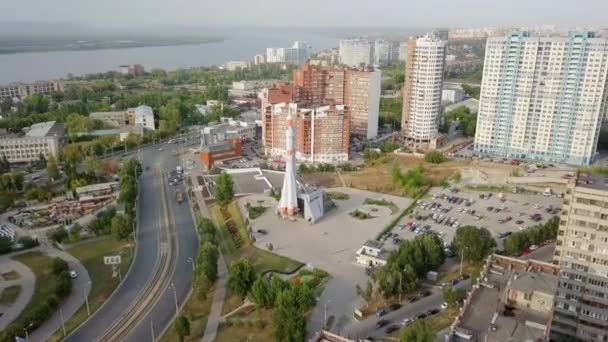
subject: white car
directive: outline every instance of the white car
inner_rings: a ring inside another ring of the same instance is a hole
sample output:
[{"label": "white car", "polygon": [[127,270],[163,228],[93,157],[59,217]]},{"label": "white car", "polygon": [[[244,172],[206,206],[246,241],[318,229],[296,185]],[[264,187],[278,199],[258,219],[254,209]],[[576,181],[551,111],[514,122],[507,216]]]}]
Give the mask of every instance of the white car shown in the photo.
[{"label": "white car", "polygon": [[441,304],[441,309],[445,310],[446,309],[448,308],[448,304],[449,303],[445,302]]},{"label": "white car", "polygon": [[407,318],[403,320],[401,324],[403,326],[407,326],[413,324],[415,320],[411,318]]},{"label": "white car", "polygon": [[518,229],[521,231],[523,231],[527,229],[528,227],[525,225],[521,225],[523,226],[519,226]]},{"label": "white car", "polygon": [[530,251],[533,251],[539,248],[537,245],[531,245],[529,248]]},{"label": "white car", "polygon": [[159,148],[158,151],[160,152],[164,151],[164,148]]},{"label": "white car", "polygon": [[73,279],[77,277],[77,273],[74,270],[70,270],[69,273],[70,277]]}]

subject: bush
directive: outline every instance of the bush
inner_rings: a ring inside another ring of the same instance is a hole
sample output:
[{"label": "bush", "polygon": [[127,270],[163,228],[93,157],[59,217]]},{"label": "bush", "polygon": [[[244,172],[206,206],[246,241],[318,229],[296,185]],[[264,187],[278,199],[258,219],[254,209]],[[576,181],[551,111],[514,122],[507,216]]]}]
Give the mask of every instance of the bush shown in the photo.
[{"label": "bush", "polygon": [[61,243],[69,238],[69,235],[67,231],[62,227],[58,227],[48,232],[47,235],[51,240],[57,243]]},{"label": "bush", "polygon": [[11,252],[12,250],[12,243],[10,239],[8,237],[0,236],[0,254],[6,254]]},{"label": "bush", "polygon": [[431,152],[427,152],[424,156],[424,160],[427,162],[434,164],[439,164],[445,161],[445,157],[441,152],[437,151],[429,151]]},{"label": "bush", "polygon": [[38,240],[27,236],[25,236],[18,239],[18,243],[22,244],[23,245],[23,249],[27,249],[32,248],[39,246],[39,244]]},{"label": "bush", "polygon": [[69,271],[69,267],[68,263],[64,260],[56,256],[53,260],[52,265],[52,270],[54,274],[59,275],[63,272],[67,272]]},{"label": "bush", "polygon": [[524,231],[514,233],[507,237],[504,242],[504,250],[506,254],[517,256],[521,254],[523,250],[527,249],[532,245],[539,245],[545,242],[556,238],[559,225],[559,217],[553,217],[544,224],[534,226]]}]

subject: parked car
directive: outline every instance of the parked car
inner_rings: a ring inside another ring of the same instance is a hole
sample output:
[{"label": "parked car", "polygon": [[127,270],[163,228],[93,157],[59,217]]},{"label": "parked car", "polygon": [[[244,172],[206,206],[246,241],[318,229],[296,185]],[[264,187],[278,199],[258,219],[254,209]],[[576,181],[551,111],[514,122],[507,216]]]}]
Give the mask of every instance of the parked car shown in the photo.
[{"label": "parked car", "polygon": [[446,309],[448,308],[448,304],[449,303],[445,302],[441,304],[441,309],[445,310]]},{"label": "parked car", "polygon": [[376,327],[380,328],[387,325],[389,322],[389,321],[385,319],[381,319],[376,322]]},{"label": "parked car", "polygon": [[402,326],[407,326],[413,324],[415,321],[415,319],[410,318],[406,318],[401,322]]},{"label": "parked car", "polygon": [[409,296],[407,299],[409,303],[412,303],[417,301],[418,299],[419,301],[419,297],[417,296]]},{"label": "parked car", "polygon": [[377,317],[381,317],[385,315],[386,315],[387,311],[384,309],[381,308],[376,311],[376,315]]},{"label": "parked car", "polygon": [[427,297],[431,295],[433,293],[429,290],[422,290],[421,292],[420,290],[419,296],[422,297]]},{"label": "parked car", "polygon": [[399,330],[399,326],[396,325],[395,324],[388,326],[385,330],[386,333],[389,334],[390,334],[398,330]]},{"label": "parked car", "polygon": [[264,235],[268,234],[268,231],[264,229],[257,229],[257,232]]},{"label": "parked car", "polygon": [[419,314],[416,318],[417,320],[421,320],[426,318],[427,317],[426,313],[423,313]]},{"label": "parked car", "polygon": [[429,309],[427,312],[427,316],[431,316],[436,314],[440,312],[440,310],[436,308],[432,308],[434,309]]},{"label": "parked car", "polygon": [[529,248],[530,251],[533,251],[539,248],[538,247],[537,245],[531,245]]},{"label": "parked car", "polygon": [[394,311],[399,309],[403,306],[399,303],[394,303],[389,306],[389,309],[392,311]]}]

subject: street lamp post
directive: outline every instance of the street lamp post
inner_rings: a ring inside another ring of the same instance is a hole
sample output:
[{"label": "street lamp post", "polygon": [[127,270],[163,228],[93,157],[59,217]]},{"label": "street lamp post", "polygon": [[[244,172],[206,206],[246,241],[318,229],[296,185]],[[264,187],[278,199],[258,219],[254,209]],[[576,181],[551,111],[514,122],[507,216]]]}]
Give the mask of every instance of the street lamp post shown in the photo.
[{"label": "street lamp post", "polygon": [[64,322],[63,312],[61,308],[60,309],[60,315],[62,327],[63,333],[64,338],[66,335],[65,320]]},{"label": "street lamp post", "polygon": [[[86,291],[86,286],[84,290],[85,291],[84,296],[85,294],[85,300],[87,311],[88,316],[92,315],[91,314],[90,312],[90,308],[88,299],[88,295]],[[92,285],[92,281],[88,281],[87,284],[87,286],[91,286]]]},{"label": "street lamp post", "polygon": [[152,342],[155,342],[155,335],[153,321],[150,321],[151,328],[151,332]]},{"label": "street lamp post", "polygon": [[173,289],[174,299],[176,312],[176,316],[179,312],[179,309],[178,304],[176,290],[175,284],[172,281],[170,284]]},{"label": "street lamp post", "polygon": [[33,326],[33,322],[30,322],[29,325],[28,325],[23,329],[25,334],[25,338],[26,342],[30,342],[29,341],[28,329],[32,327]]}]

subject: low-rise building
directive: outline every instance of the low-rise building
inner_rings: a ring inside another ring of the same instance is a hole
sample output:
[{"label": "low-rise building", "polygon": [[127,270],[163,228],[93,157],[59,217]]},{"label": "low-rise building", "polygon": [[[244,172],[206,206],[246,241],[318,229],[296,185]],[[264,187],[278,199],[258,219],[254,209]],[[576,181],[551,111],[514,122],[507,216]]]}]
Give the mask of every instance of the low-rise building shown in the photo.
[{"label": "low-rise building", "polygon": [[249,67],[249,62],[245,61],[230,61],[226,63],[225,68],[230,71],[234,71],[238,69],[245,69]]},{"label": "low-rise building", "polygon": [[444,88],[442,91],[442,103],[456,103],[464,100],[465,98],[465,94],[463,90],[462,89],[452,88]]},{"label": "low-rise building", "polygon": [[126,128],[139,125],[146,129],[155,130],[154,116],[152,108],[146,105],[141,105],[134,108],[130,108],[125,111],[95,112],[91,113],[89,117],[100,121],[112,127],[119,128]]},{"label": "low-rise building", "polygon": [[60,81],[39,81],[31,83],[11,83],[4,86],[0,86],[0,99],[9,98],[16,98],[21,99],[34,94],[50,94],[54,92],[64,92],[64,85],[63,81],[59,80]]},{"label": "low-rise building", "polygon": [[208,145],[220,143],[231,139],[252,140],[256,137],[256,129],[255,124],[223,117],[220,124],[210,126],[203,128],[201,140],[202,145]]},{"label": "low-rise building", "polygon": [[47,160],[51,156],[57,156],[65,142],[65,125],[61,122],[51,121],[45,122],[37,123],[28,128],[24,129],[26,135],[20,136],[7,136],[0,139],[0,155],[4,157],[11,163],[24,163],[38,160],[42,154]]},{"label": "low-rise building", "polygon": [[374,240],[367,240],[363,245],[356,253],[356,262],[361,265],[368,267],[377,266],[383,266],[387,264],[388,253],[384,250],[382,242]]},{"label": "low-rise building", "polygon": [[218,143],[210,145],[201,146],[201,150],[199,156],[203,164],[207,170],[211,169],[215,163],[221,161],[234,159],[241,158],[241,140],[237,138],[235,139],[229,139],[223,142]]},{"label": "low-rise building", "polygon": [[135,76],[144,74],[145,72],[144,68],[142,65],[138,64],[131,64],[129,65],[120,65],[118,71],[123,75],[131,75]]}]

